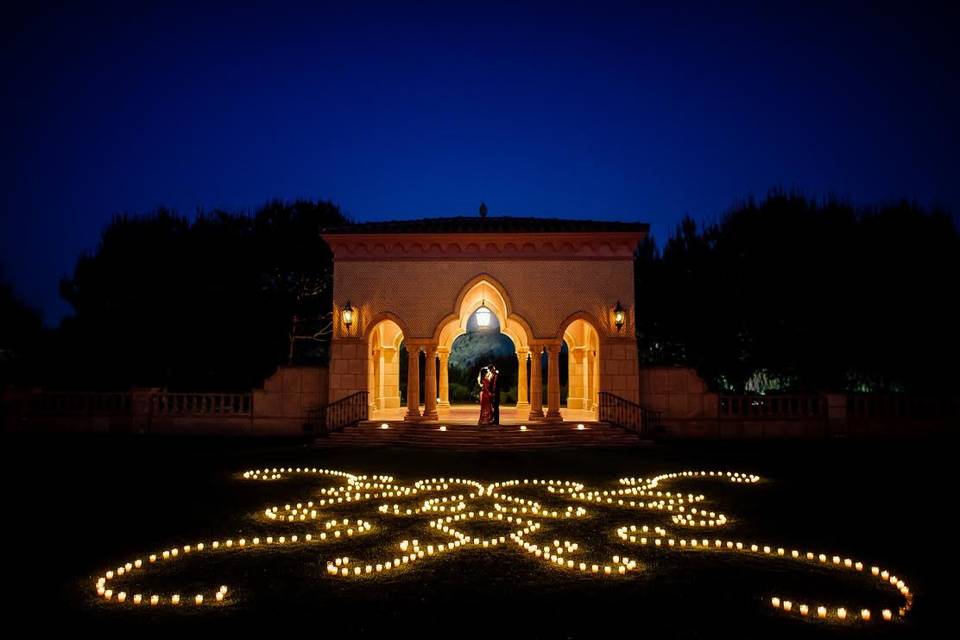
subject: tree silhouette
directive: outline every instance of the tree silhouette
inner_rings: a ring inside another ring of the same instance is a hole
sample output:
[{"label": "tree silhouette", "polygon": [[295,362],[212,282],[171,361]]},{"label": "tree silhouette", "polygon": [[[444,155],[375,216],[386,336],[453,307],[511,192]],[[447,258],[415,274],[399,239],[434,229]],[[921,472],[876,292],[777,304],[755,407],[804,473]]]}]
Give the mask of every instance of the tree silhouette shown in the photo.
[{"label": "tree silhouette", "polygon": [[[321,228],[347,222],[337,206],[327,202],[298,201],[291,203],[272,201],[251,215],[218,211],[198,215],[193,221],[163,209],[146,216],[119,216],[105,229],[96,252],[80,257],[72,277],[63,279],[60,290],[75,312],[62,323],[60,334],[68,352],[59,354],[54,384],[119,389],[132,384],[187,389],[245,389],[259,382],[279,364],[290,360],[292,318],[297,317],[296,333],[319,333],[331,304],[329,281],[332,274],[332,255],[319,235]],[[326,344],[322,339],[310,349],[300,349],[292,359],[298,362],[322,362],[326,356]]]},{"label": "tree silhouette", "polygon": [[35,382],[39,372],[36,366],[46,332],[43,327],[40,315],[37,311],[31,308],[18,297],[10,284],[5,281],[0,272],[0,387],[13,383]]},{"label": "tree silhouette", "polygon": [[835,389],[936,391],[956,388],[959,316],[944,283],[960,271],[960,239],[950,216],[904,202],[873,208],[858,208],[840,201],[816,202],[800,194],[774,190],[761,202],[746,200],[730,210],[716,223],[700,227],[690,218],[683,219],[660,253],[652,242],[641,249],[637,259],[638,341],[642,364],[682,364],[695,367],[708,382],[720,389],[814,390]]}]

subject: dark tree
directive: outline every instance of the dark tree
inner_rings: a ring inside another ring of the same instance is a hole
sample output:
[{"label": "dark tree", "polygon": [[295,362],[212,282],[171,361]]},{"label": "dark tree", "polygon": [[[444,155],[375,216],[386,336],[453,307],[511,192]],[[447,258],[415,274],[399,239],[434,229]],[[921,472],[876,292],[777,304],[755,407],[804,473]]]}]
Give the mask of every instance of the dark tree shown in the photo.
[{"label": "dark tree", "polygon": [[[270,202],[252,216],[219,211],[199,215],[192,221],[165,210],[143,217],[119,216],[106,228],[96,252],[80,257],[72,277],[63,279],[60,290],[75,312],[63,322],[60,333],[68,352],[60,354],[59,385],[113,388],[136,385],[191,389],[245,389],[259,382],[279,364],[288,361],[291,320],[296,315],[303,331],[321,325],[330,308],[331,254],[319,234],[321,227],[346,223],[338,207],[328,202],[299,201],[292,203]],[[326,355],[322,342],[319,347],[295,356],[315,362]],[[317,295],[304,296],[296,287],[308,281]]]},{"label": "dark tree", "polygon": [[39,313],[25,304],[14,292],[12,286],[0,278],[0,388],[8,384],[34,382],[39,378],[38,361],[43,348],[45,331]]},{"label": "dark tree", "polygon": [[833,389],[937,391],[951,388],[957,383],[958,327],[960,319],[947,286],[960,270],[960,238],[949,216],[904,203],[863,210],[839,201],[816,202],[800,195],[774,191],[760,203],[749,200],[729,211],[719,222],[700,228],[688,217],[682,222],[660,253],[652,243],[642,248],[637,261],[640,358],[647,364],[683,364],[694,367],[716,388],[732,390],[802,390]]}]

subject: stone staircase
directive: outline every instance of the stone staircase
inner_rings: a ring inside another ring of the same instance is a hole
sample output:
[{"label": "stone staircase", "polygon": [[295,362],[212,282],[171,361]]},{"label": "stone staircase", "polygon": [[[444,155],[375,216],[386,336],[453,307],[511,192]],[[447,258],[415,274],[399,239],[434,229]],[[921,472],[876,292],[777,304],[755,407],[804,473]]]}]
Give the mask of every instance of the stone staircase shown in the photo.
[{"label": "stone staircase", "polygon": [[444,431],[438,423],[409,423],[401,421],[364,421],[316,440],[316,446],[323,447],[356,446],[391,446],[461,450],[506,450],[593,447],[634,447],[651,444],[636,434],[619,427],[603,422],[576,423],[572,422],[548,423],[538,422],[528,423],[524,431],[520,425],[505,425],[498,427],[482,427],[475,425],[447,424]]}]

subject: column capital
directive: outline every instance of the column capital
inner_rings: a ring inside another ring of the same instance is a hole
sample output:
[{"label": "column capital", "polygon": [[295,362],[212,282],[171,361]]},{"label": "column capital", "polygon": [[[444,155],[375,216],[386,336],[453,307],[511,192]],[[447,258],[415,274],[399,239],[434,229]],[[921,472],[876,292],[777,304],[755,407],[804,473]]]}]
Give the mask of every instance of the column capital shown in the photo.
[{"label": "column capital", "polygon": [[552,354],[559,354],[561,350],[562,346],[559,344],[547,344],[546,347],[547,351]]}]

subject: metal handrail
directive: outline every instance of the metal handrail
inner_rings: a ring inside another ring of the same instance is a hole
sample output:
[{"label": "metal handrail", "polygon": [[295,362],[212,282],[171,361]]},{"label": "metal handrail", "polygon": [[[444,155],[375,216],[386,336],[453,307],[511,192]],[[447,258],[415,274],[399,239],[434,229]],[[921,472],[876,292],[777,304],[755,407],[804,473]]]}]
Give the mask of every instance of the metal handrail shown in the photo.
[{"label": "metal handrail", "polygon": [[368,391],[360,391],[328,404],[308,409],[304,425],[304,430],[319,433],[322,437],[341,430],[346,427],[355,424],[368,418]]},{"label": "metal handrail", "polygon": [[610,423],[638,434],[645,437],[653,435],[659,430],[661,422],[661,412],[647,409],[638,404],[609,392],[599,392],[599,420]]}]

